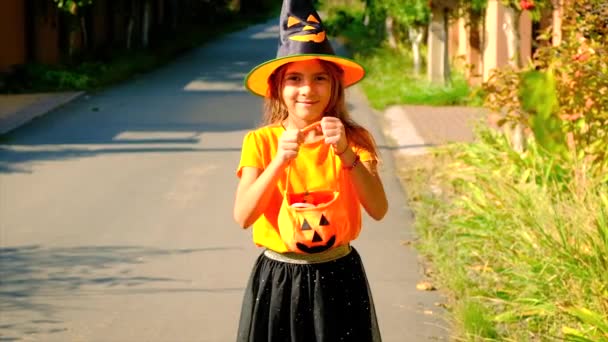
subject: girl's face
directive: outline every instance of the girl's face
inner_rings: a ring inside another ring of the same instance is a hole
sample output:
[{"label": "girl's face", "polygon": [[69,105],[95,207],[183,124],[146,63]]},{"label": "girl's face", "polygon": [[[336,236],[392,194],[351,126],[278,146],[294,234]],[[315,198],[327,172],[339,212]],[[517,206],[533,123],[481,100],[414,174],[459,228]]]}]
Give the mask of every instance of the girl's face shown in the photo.
[{"label": "girl's face", "polygon": [[305,61],[294,62],[287,65],[282,82],[281,96],[289,114],[295,119],[310,123],[320,120],[323,116],[330,100],[331,92],[332,88],[330,75],[323,67],[318,60],[309,60]]}]

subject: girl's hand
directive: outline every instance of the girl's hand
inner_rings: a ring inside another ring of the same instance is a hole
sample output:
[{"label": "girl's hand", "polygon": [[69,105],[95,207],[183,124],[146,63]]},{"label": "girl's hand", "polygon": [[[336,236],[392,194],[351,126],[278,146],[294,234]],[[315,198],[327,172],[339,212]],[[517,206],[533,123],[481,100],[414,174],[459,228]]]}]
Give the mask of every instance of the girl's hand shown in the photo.
[{"label": "girl's hand", "polygon": [[281,164],[285,164],[296,157],[298,155],[300,140],[301,142],[301,135],[300,130],[296,129],[289,129],[284,131],[279,139],[276,157],[281,163]]},{"label": "girl's hand", "polygon": [[340,152],[345,151],[348,146],[348,142],[347,140],[344,126],[340,119],[334,117],[328,116],[324,116],[321,121],[321,128],[324,135],[326,144],[331,144],[336,152]]}]

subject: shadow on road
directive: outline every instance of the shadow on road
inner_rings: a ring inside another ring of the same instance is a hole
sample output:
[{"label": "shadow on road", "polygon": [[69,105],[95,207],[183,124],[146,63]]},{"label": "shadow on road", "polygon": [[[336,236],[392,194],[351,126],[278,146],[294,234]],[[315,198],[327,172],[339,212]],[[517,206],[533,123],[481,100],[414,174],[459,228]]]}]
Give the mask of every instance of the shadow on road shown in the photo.
[{"label": "shadow on road", "polygon": [[206,146],[209,134],[248,130],[258,125],[262,109],[262,99],[250,94],[243,85],[243,80],[252,67],[275,56],[278,28],[273,20],[266,24],[254,26],[246,30],[229,35],[181,57],[168,66],[111,88],[95,93],[88,94],[3,136],[0,142],[0,173],[29,172],[28,163],[39,161],[89,157],[109,153],[142,153],[213,152],[240,151],[242,141],[241,137],[221,146]]},{"label": "shadow on road", "polygon": [[[21,247],[0,248],[0,321],[0,341],[9,341],[19,339],[10,337],[9,333],[21,336],[30,334],[60,332],[66,330],[60,327],[62,322],[54,318],[56,313],[65,308],[62,299],[77,296],[108,294],[121,295],[140,293],[149,294],[168,292],[241,292],[243,288],[214,288],[204,289],[190,287],[190,279],[176,279],[164,277],[152,277],[135,274],[132,269],[133,265],[151,262],[156,258],[222,250],[238,249],[238,247],[222,247],[195,249],[180,249],[174,250],[149,247],[127,246],[87,246],[51,248],[40,246],[19,246]],[[32,317],[32,313],[41,319],[19,320],[23,317]]]}]

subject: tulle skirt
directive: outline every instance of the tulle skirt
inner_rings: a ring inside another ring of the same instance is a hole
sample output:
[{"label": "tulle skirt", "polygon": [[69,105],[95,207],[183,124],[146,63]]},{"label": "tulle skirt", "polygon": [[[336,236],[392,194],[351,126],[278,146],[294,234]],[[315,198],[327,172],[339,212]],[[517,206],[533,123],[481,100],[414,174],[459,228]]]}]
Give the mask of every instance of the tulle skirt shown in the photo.
[{"label": "tulle skirt", "polygon": [[354,248],[350,248],[350,253],[335,260],[318,263],[295,263],[276,260],[262,253],[257,259],[246,289],[243,302],[237,338],[237,342],[335,342],[339,341],[380,342],[381,338],[371,293],[360,256]]}]

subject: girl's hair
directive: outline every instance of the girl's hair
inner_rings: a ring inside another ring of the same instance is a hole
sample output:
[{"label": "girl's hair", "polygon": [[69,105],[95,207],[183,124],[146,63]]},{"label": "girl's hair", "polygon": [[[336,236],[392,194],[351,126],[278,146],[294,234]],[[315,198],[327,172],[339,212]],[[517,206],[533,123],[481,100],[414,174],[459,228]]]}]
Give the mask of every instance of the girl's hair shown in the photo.
[{"label": "girl's hair", "polygon": [[[343,70],[334,63],[322,60],[318,60],[321,64],[323,68],[330,76],[332,93],[327,107],[324,116],[333,116],[339,118],[345,127],[346,134],[350,142],[357,146],[365,149],[378,159],[378,153],[375,142],[372,136],[366,129],[355,122],[350,116],[347,110],[345,100],[345,90],[342,82],[343,76]],[[284,76],[289,62],[275,70],[268,80],[268,93],[265,98],[264,107],[263,124],[268,125],[282,123],[288,116],[288,111],[281,97],[281,90],[284,84]]]}]

